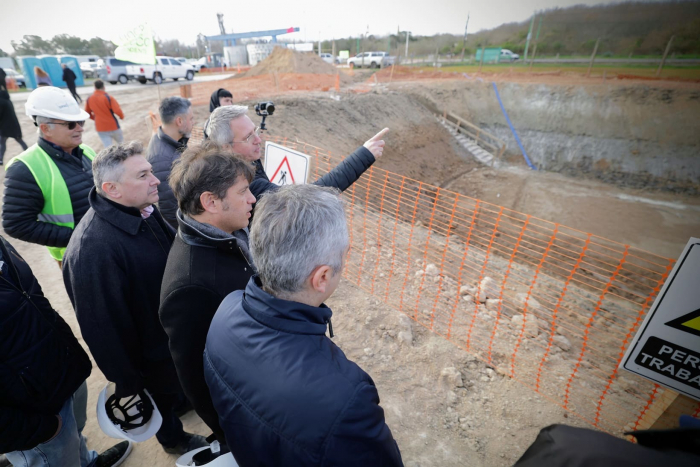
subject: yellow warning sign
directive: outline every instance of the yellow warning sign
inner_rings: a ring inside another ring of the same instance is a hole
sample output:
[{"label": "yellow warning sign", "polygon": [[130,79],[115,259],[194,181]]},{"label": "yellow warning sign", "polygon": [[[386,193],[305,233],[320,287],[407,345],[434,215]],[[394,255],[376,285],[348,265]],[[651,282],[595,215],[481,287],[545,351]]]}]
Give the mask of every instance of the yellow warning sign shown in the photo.
[{"label": "yellow warning sign", "polygon": [[666,323],[666,325],[682,331],[688,332],[695,335],[700,336],[700,309],[699,309],[675,319]]}]

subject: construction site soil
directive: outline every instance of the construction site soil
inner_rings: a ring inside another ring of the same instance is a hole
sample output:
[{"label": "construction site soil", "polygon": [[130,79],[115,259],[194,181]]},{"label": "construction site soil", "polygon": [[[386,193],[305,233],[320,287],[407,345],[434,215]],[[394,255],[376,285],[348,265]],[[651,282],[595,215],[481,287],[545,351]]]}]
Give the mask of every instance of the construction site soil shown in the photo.
[{"label": "construction site soil", "polygon": [[[269,134],[320,147],[345,156],[385,126],[390,128],[383,157],[376,163],[378,167],[475,198],[641,248],[666,257],[677,257],[688,238],[700,232],[700,198],[689,189],[674,191],[629,186],[624,179],[599,180],[574,168],[562,173],[529,170],[512,151],[506,158],[506,164],[499,170],[479,164],[442,126],[430,106],[447,109],[479,123],[479,116],[470,105],[471,80],[461,78],[412,81],[376,82],[369,74],[357,73],[352,81],[371,79],[336,92],[276,93],[274,87],[265,98],[274,100],[278,110],[268,120]],[[353,285],[345,282],[327,304],[334,310],[335,342],[374,378],[390,426],[408,466],[511,466],[532,442],[540,429],[555,422],[581,426],[585,423],[437,335]],[[57,266],[43,247],[10,239],[34,270],[47,297],[72,328],[76,336],[81,336]],[[158,92],[153,85],[121,92],[116,86],[109,90],[127,115],[122,125],[126,140],[139,140],[147,145],[152,133],[147,114],[158,111]],[[89,383],[88,423],[85,431],[90,449],[103,450],[117,442],[101,433],[94,414],[97,395],[107,382],[94,363]],[[124,466],[173,466],[175,457],[164,453],[154,438],[136,446]],[[643,84],[627,82],[610,85],[623,101],[629,96],[631,102],[640,99],[638,85],[650,89],[672,89],[682,93],[697,93],[697,85],[678,83]],[[542,78],[528,77],[526,85],[579,87],[579,92],[591,92],[587,82],[570,83],[561,75]],[[27,144],[36,142],[35,128],[21,105],[15,105]],[[208,436],[206,425],[192,412],[182,418],[187,430]],[[95,149],[102,147],[92,121],[87,122],[83,141]],[[206,105],[194,108],[197,125],[201,126],[209,114]],[[5,161],[20,153],[20,147],[10,139]],[[695,145],[690,136],[677,144]],[[499,83],[509,82],[507,77],[499,76]],[[260,120],[251,110],[251,119]],[[513,84],[523,84],[519,76]]]}]

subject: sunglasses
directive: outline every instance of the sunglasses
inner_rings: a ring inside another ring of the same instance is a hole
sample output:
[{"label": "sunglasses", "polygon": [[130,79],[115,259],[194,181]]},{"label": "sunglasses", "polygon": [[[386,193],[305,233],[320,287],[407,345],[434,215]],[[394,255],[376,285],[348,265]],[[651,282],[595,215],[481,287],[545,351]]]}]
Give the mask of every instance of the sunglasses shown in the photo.
[{"label": "sunglasses", "polygon": [[66,126],[69,130],[74,130],[78,124],[80,127],[84,127],[85,121],[74,121],[72,122],[50,122],[48,123],[62,125]]}]

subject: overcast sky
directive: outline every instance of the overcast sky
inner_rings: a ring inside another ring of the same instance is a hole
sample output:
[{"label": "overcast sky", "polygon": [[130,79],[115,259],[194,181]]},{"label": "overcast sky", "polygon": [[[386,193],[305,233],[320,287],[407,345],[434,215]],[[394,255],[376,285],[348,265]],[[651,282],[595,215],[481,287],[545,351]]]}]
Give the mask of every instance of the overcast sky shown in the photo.
[{"label": "overcast sky", "polygon": [[617,2],[596,0],[432,0],[416,2],[422,6],[411,6],[406,0],[355,0],[346,2],[311,0],[260,0],[256,1],[188,0],[153,1],[143,0],[100,0],[91,3],[61,2],[54,0],[33,0],[29,2],[3,0],[0,15],[0,49],[13,53],[10,40],[20,41],[23,35],[38,35],[45,39],[64,33],[88,39],[97,36],[114,41],[122,32],[147,20],[156,36],[162,39],[177,39],[188,44],[194,44],[198,33],[214,35],[219,33],[216,13],[223,13],[226,32],[244,32],[299,27],[300,32],[283,36],[298,41],[313,41],[354,36],[366,33],[377,35],[395,33],[398,27],[419,35],[432,35],[438,33],[463,34],[469,12],[469,32],[492,28],[504,23],[525,21],[537,10],[579,4],[591,5]]}]

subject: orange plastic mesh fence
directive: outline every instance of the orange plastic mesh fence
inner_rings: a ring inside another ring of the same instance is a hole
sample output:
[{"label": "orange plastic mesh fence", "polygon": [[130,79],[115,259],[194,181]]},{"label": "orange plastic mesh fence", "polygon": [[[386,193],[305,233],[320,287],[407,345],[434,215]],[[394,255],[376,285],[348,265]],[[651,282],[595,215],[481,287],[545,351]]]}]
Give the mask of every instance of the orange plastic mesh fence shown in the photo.
[{"label": "orange plastic mesh fence", "polygon": [[[373,167],[345,192],[351,245],[345,272],[346,279],[404,313],[423,326],[490,364],[497,372],[513,378],[596,427],[616,435],[638,427],[643,417],[655,416],[653,402],[665,389],[630,373],[618,371],[618,364],[673,266],[675,261],[600,237],[482,201]],[[281,138],[268,139],[311,156],[310,182],[331,170],[343,157],[305,143]],[[201,130],[192,140],[201,139]]]}]

